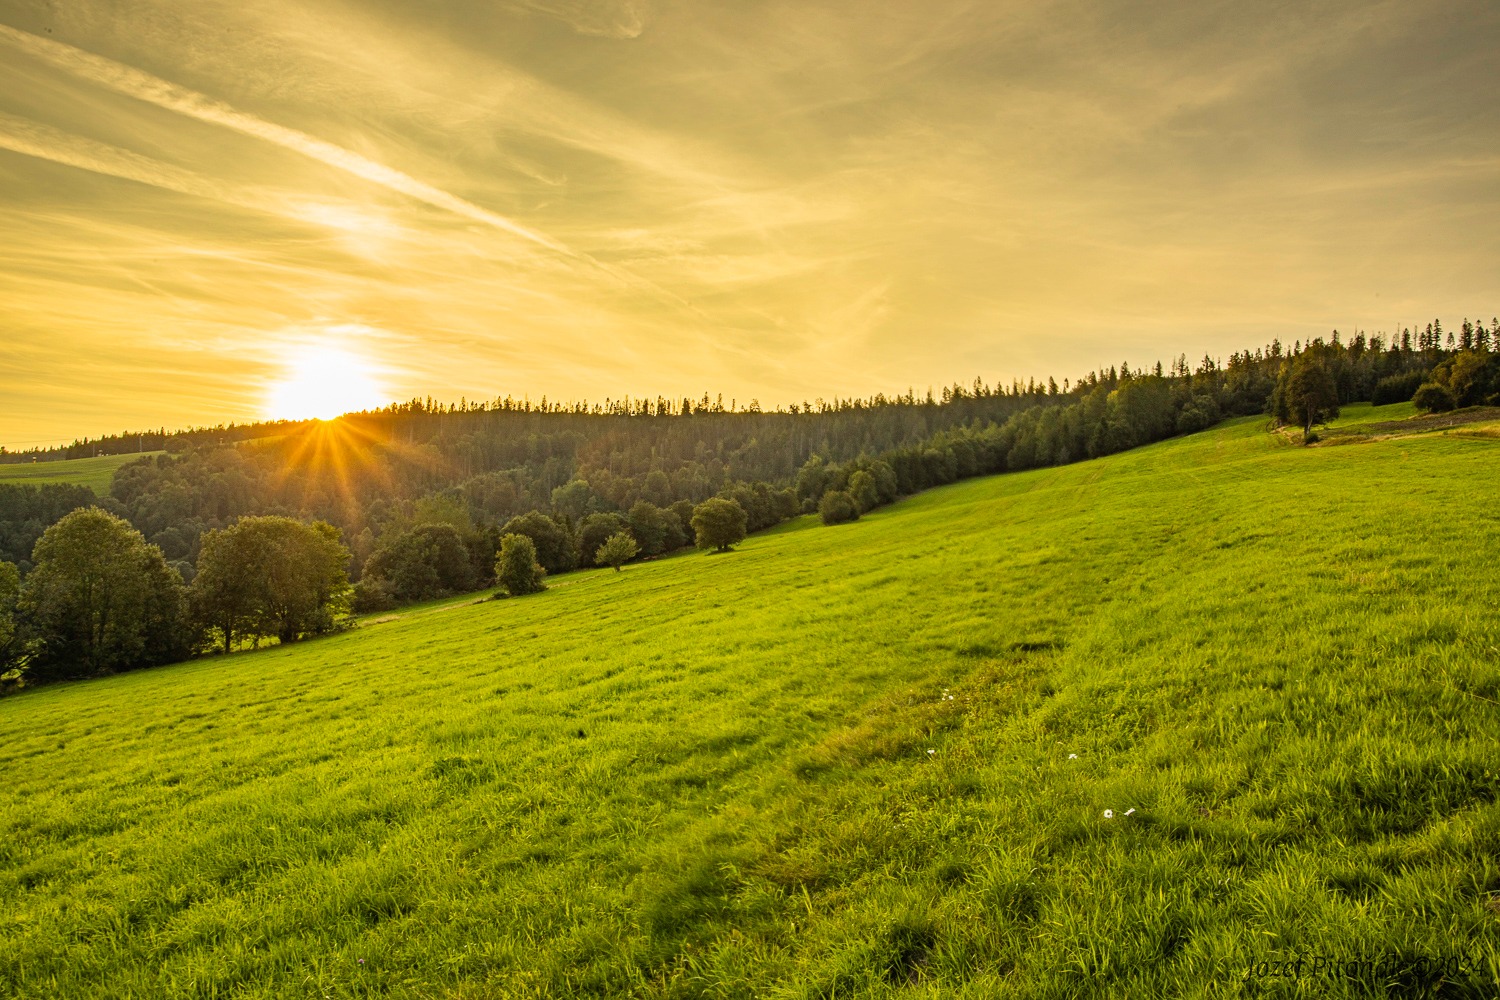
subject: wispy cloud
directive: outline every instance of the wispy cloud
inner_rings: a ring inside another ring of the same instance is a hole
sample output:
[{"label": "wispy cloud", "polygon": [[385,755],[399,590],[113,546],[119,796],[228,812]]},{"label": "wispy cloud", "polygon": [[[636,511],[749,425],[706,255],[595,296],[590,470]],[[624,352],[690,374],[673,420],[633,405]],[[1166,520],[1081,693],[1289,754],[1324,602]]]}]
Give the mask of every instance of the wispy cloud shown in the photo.
[{"label": "wispy cloud", "polygon": [[1483,85],[1500,35],[1500,9],[1485,0],[1312,0],[1271,17],[1251,6],[1180,1],[1119,6],[1076,0],[836,0],[693,5],[612,0],[447,0],[443,3],[138,0],[127,18],[100,0],[55,5],[21,0],[0,17],[0,303],[6,319],[8,393],[0,397],[0,442],[69,437],[82,410],[58,417],[52,432],[25,402],[96,377],[84,359],[117,360],[136,409],[95,407],[103,430],[129,411],[181,422],[253,414],[258,403],[222,373],[264,377],[266,345],[363,329],[389,333],[363,343],[401,396],[700,394],[704,389],[765,403],[972,379],[1077,374],[1093,366],[1244,346],[1493,305],[1500,296],[1500,166],[1492,148],[1500,111]]},{"label": "wispy cloud", "polygon": [[403,173],[322,139],[242,113],[227,105],[144,72],[82,50],[0,24],[0,39],[57,67],[134,98],[192,118],[261,139],[383,187],[510,234],[563,255],[586,261],[587,257],[548,236]]}]

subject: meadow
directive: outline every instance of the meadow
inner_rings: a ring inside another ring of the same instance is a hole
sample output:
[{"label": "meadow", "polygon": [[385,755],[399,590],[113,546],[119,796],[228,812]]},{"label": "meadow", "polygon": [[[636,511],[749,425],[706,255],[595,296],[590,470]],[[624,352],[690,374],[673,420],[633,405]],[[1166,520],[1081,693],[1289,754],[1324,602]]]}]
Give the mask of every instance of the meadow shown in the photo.
[{"label": "meadow", "polygon": [[110,492],[114,472],[120,467],[144,457],[159,454],[163,452],[144,452],[45,462],[5,463],[0,465],[0,483],[22,484],[26,485],[73,484],[88,486],[99,496],[107,496]]},{"label": "meadow", "polygon": [[[1250,418],[1104,459],[936,488],[837,528],[801,517],[721,555],[689,554],[561,577],[541,595],[475,603],[473,596],[374,617],[344,635],[26,692],[0,702],[0,992],[17,997],[966,997],[1495,996],[1500,983],[1500,639],[1492,581],[1500,524],[1494,496],[1500,441],[1439,434],[1304,449]],[[1350,406],[1347,425],[1405,415]]]}]

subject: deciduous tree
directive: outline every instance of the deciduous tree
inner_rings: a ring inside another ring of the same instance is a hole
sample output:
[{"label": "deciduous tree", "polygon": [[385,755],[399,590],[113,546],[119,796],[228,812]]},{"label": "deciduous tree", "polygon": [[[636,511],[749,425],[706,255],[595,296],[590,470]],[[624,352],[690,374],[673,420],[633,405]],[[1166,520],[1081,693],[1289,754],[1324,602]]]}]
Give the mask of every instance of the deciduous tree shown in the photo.
[{"label": "deciduous tree", "polygon": [[92,675],[176,660],[186,655],[187,647],[181,579],[166,564],[161,553],[127,522],[95,507],[75,511],[45,530],[33,552],[34,567],[21,590],[18,605],[33,644],[27,659],[27,675],[39,679]]},{"label": "deciduous tree", "polygon": [[520,534],[507,534],[502,536],[496,568],[497,584],[510,596],[516,597],[545,590],[544,580],[546,571],[537,560],[535,545],[528,536]]},{"label": "deciduous tree", "polygon": [[747,514],[735,501],[715,497],[707,500],[695,507],[692,520],[697,548],[726,551],[746,537]]},{"label": "deciduous tree", "polygon": [[637,542],[630,533],[623,531],[609,537],[596,551],[595,560],[597,564],[610,566],[619,573],[622,564],[635,556],[638,550]]}]

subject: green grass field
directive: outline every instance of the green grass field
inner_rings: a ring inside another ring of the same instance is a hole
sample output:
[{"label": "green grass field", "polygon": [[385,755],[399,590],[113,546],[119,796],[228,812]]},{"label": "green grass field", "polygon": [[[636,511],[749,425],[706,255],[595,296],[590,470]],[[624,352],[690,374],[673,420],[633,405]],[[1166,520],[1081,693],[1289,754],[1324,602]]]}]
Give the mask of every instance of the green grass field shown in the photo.
[{"label": "green grass field", "polygon": [[[21,997],[1234,997],[1495,996],[1500,979],[1500,635],[1492,570],[1500,544],[1495,442],[1437,435],[1328,448],[1296,448],[1252,419],[1107,459],[939,488],[836,529],[803,518],[724,555],[690,555],[559,578],[553,591],[522,599],[431,607],[324,640],[27,692],[0,702],[0,994]],[[1301,959],[1298,978],[1270,978],[1274,964]]]},{"label": "green grass field", "polygon": [[46,462],[0,464],[0,483],[13,483],[34,485],[59,484],[76,484],[88,486],[99,496],[109,495],[114,473],[120,467],[143,457],[156,455],[162,452],[148,452]]}]

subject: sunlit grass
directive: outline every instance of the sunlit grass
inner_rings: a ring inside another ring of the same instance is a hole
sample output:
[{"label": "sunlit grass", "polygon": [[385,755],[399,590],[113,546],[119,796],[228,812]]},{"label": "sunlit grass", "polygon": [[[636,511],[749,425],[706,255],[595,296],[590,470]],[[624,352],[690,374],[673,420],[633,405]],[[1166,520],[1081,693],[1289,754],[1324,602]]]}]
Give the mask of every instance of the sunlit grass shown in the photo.
[{"label": "sunlit grass", "polygon": [[107,496],[111,489],[113,474],[120,467],[144,457],[162,454],[158,451],[45,462],[0,464],[0,483],[11,483],[37,485],[56,484],[75,484],[88,486],[99,496]]},{"label": "sunlit grass", "polygon": [[[1461,958],[1465,970],[1444,996],[1490,996],[1500,974],[1500,743],[1500,638],[1489,581],[1500,532],[1494,513],[1492,444],[1437,436],[1311,450],[1290,445],[1254,419],[1109,459],[938,488],[836,529],[803,518],[724,555],[684,557],[562,577],[543,595],[473,604],[442,602],[332,638],[34,692],[1,701],[0,992],[22,996],[854,996],[1235,996],[1251,963],[1308,956]],[[1357,978],[1270,984],[1264,995],[1385,996],[1387,983]]]}]

